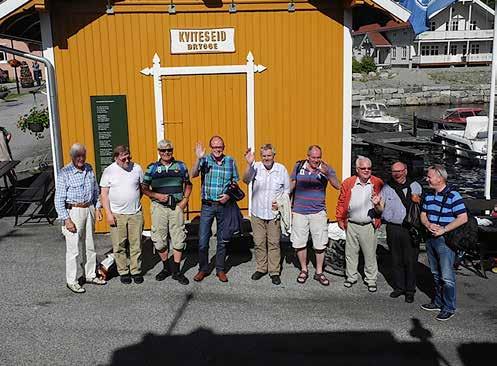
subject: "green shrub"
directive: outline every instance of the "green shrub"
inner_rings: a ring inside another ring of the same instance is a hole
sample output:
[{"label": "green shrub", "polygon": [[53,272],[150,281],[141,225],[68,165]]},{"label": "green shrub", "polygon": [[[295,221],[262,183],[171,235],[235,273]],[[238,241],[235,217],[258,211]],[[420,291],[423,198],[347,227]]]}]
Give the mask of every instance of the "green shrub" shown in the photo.
[{"label": "green shrub", "polygon": [[352,72],[355,73],[362,73],[362,64],[354,57],[352,60]]},{"label": "green shrub", "polygon": [[373,58],[370,56],[364,56],[361,62],[362,72],[367,73],[371,72],[372,71],[376,71],[377,67],[375,63]]}]

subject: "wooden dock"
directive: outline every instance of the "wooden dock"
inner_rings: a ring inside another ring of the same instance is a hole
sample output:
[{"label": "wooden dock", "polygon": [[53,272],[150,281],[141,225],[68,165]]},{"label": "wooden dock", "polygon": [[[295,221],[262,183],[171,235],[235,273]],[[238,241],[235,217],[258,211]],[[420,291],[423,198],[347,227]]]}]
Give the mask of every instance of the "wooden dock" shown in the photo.
[{"label": "wooden dock", "polygon": [[424,155],[426,153],[418,149],[406,146],[408,145],[431,144],[431,137],[434,135],[432,130],[421,129],[417,131],[417,136],[414,136],[411,131],[395,132],[367,132],[354,134],[353,144],[356,145],[370,146],[375,147],[375,146],[396,151],[402,154],[416,157]]}]

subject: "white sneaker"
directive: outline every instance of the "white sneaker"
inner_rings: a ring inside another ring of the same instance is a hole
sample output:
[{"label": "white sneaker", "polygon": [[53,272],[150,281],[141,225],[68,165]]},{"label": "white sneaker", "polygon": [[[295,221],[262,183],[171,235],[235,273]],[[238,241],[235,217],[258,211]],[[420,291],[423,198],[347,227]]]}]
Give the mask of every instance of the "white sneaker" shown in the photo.
[{"label": "white sneaker", "polygon": [[107,282],[105,280],[98,278],[100,277],[95,277],[93,278],[86,278],[86,281],[84,282],[97,285],[105,285]]},{"label": "white sneaker", "polygon": [[67,283],[66,285],[68,289],[75,293],[84,293],[87,291],[82,287],[81,287],[78,283],[72,284]]}]

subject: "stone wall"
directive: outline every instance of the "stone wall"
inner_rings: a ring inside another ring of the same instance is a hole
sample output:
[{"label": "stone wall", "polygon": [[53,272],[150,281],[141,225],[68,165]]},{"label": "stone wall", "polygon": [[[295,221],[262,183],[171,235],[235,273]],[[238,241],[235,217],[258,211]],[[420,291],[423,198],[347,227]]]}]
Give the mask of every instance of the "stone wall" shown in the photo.
[{"label": "stone wall", "polygon": [[412,86],[401,88],[381,88],[352,90],[352,105],[355,107],[359,106],[361,100],[373,100],[384,103],[389,106],[410,106],[423,105],[446,104],[461,104],[482,103],[489,102],[490,96],[490,84],[479,84],[481,85],[449,86],[442,86],[438,85],[426,86]]}]

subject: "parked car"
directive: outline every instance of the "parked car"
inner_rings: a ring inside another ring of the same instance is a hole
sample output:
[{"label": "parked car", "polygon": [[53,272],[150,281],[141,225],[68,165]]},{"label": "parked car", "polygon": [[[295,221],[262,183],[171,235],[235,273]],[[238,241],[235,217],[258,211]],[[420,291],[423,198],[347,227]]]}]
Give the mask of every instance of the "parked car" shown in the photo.
[{"label": "parked car", "polygon": [[441,119],[442,122],[453,123],[457,123],[466,124],[466,118],[476,116],[484,116],[484,111],[480,108],[475,108],[469,107],[471,108],[455,108],[447,109]]}]

